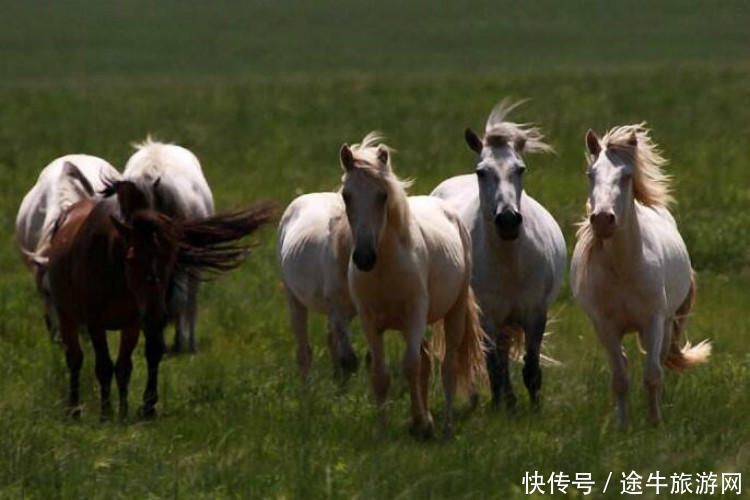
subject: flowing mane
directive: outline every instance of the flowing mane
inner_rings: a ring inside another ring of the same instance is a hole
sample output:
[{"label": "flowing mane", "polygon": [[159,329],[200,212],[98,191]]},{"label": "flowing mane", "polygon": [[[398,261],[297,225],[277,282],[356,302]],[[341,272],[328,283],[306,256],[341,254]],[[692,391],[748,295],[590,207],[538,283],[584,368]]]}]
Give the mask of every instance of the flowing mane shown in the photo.
[{"label": "flowing mane", "polygon": [[544,136],[539,128],[528,123],[521,124],[512,122],[506,120],[508,114],[516,108],[523,104],[525,100],[513,102],[506,98],[500,101],[492,110],[487,120],[485,127],[484,141],[485,145],[500,142],[513,144],[520,140],[524,142],[523,151],[532,153],[539,152],[553,152],[554,150],[550,145],[544,142]]},{"label": "flowing mane", "polygon": [[[370,179],[386,188],[388,195],[388,201],[389,219],[402,237],[407,236],[406,223],[409,214],[408,195],[407,191],[414,182],[410,179],[402,180],[392,171],[391,158],[394,150],[383,142],[383,136],[376,131],[372,131],[363,138],[361,143],[354,144],[350,146],[358,171],[364,174]],[[378,157],[383,151],[387,152],[387,161],[384,165]]]},{"label": "flowing mane", "polygon": [[[646,126],[646,121],[637,124],[614,127],[603,137],[602,143],[605,148],[615,151],[631,161],[635,172],[633,179],[633,191],[635,199],[645,206],[666,208],[675,201],[671,194],[671,177],[664,173],[662,169],[667,163],[658,146],[651,140],[650,131]],[[633,137],[637,141],[634,148],[633,144]]]}]

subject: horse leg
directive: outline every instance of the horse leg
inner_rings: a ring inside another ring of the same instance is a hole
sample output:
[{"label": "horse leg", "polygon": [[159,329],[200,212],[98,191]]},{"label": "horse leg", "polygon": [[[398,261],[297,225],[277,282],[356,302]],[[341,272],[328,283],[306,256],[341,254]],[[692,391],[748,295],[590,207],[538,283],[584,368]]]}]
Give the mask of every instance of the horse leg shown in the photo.
[{"label": "horse leg", "polygon": [[492,407],[499,408],[503,398],[508,409],[514,408],[516,403],[516,396],[514,395],[510,379],[509,358],[509,353],[510,343],[500,338],[494,321],[483,315],[481,318],[482,327],[487,335],[490,344],[486,354],[486,360],[487,370],[489,377],[492,396]]},{"label": "horse leg", "polygon": [[422,402],[427,412],[427,416],[432,426],[432,417],[429,408],[430,382],[432,371],[432,356],[427,341],[423,340],[420,348],[421,361],[420,388],[422,396]]},{"label": "horse leg", "polygon": [[189,331],[188,344],[188,350],[191,354],[197,352],[197,345],[195,329],[197,318],[197,299],[200,282],[198,277],[190,277],[188,287],[187,294],[186,314]]},{"label": "horse leg", "polygon": [[292,329],[297,341],[297,363],[304,383],[309,383],[310,377],[310,369],[312,354],[308,339],[307,324],[307,308],[295,297],[291,291],[287,289],[286,294],[290,318]]},{"label": "horse leg", "polygon": [[138,341],[140,331],[139,327],[122,329],[121,333],[118,357],[115,366],[116,379],[119,395],[119,417],[122,422],[127,418],[128,410],[128,387],[130,378],[132,371],[132,353]]},{"label": "horse leg", "polygon": [[647,393],[649,408],[649,416],[651,421],[655,424],[661,423],[661,393],[663,377],[663,372],[661,364],[661,357],[662,345],[664,338],[664,318],[660,316],[655,316],[641,332],[646,351],[646,358],[644,368],[644,383]]},{"label": "horse leg", "polygon": [[361,324],[363,332],[368,343],[371,360],[370,366],[371,376],[371,382],[376,402],[380,412],[381,422],[385,429],[386,423],[386,402],[390,384],[390,379],[385,365],[384,350],[382,331],[377,329],[370,321],[363,317],[361,317]]},{"label": "horse leg", "polygon": [[158,326],[144,327],[145,344],[145,352],[148,372],[146,388],[143,397],[143,404],[139,410],[139,416],[146,419],[156,417],[156,412],[155,405],[158,401],[158,369],[165,350],[163,334],[163,324]]},{"label": "horse leg", "polygon": [[111,419],[112,415],[112,410],[110,398],[110,392],[113,373],[113,364],[111,360],[107,344],[106,331],[101,328],[89,327],[89,334],[95,354],[95,371],[100,387],[101,412],[100,417],[102,421]]},{"label": "horse leg", "polygon": [[81,413],[81,408],[79,402],[79,388],[80,372],[83,360],[83,353],[80,345],[78,331],[79,325],[75,322],[64,318],[60,318],[60,331],[66,350],[66,363],[68,367],[70,376],[69,385],[69,404],[67,412],[70,417],[79,418]]},{"label": "horse leg", "polygon": [[343,383],[357,370],[358,362],[357,357],[352,348],[349,338],[348,330],[349,320],[344,318],[337,310],[331,310],[328,315],[328,340],[329,348],[333,361],[335,374]]},{"label": "horse leg", "polygon": [[538,394],[542,384],[542,375],[539,362],[540,358],[540,351],[547,320],[546,312],[536,314],[533,318],[524,328],[526,353],[524,357],[524,366],[522,371],[525,384],[530,397],[531,402],[534,407],[538,407],[539,403]]},{"label": "horse leg", "polygon": [[426,312],[421,308],[417,308],[414,314],[417,318],[411,328],[403,332],[406,343],[406,348],[402,363],[403,369],[409,384],[411,400],[412,425],[410,431],[415,437],[426,438],[431,437],[433,430],[433,421],[423,399],[422,369],[421,365],[423,340],[424,336]]},{"label": "horse leg", "polygon": [[173,311],[175,319],[175,335],[171,352],[176,353],[182,352],[185,347],[189,330],[188,310],[187,305],[190,285],[188,275],[179,273],[173,277],[171,287],[170,307]]},{"label": "horse leg", "polygon": [[445,417],[443,431],[445,438],[453,437],[453,422],[454,404],[459,368],[458,349],[462,344],[466,329],[467,303],[465,299],[460,299],[453,307],[444,318],[445,344],[445,351],[442,369],[442,375],[445,403]]},{"label": "horse leg", "polygon": [[623,428],[627,421],[627,396],[629,388],[629,376],[627,372],[627,361],[623,352],[621,342],[621,335],[615,328],[602,322],[596,325],[596,330],[601,342],[606,350],[612,372],[612,386],[616,401],[618,424]]}]

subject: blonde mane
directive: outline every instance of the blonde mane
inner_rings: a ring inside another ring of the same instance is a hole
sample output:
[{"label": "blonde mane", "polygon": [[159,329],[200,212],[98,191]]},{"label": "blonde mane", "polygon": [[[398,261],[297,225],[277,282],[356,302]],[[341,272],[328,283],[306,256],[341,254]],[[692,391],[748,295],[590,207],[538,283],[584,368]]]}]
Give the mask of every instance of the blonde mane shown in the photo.
[{"label": "blonde mane", "polygon": [[[352,144],[350,148],[358,171],[364,174],[371,180],[385,187],[388,194],[388,204],[389,220],[402,238],[408,238],[408,227],[407,223],[409,214],[408,197],[407,191],[414,182],[410,179],[402,180],[393,172],[391,161],[394,150],[383,142],[383,137],[378,131],[372,131],[365,136],[360,143]],[[381,163],[377,155],[384,150],[388,152],[388,159],[386,164]]]},{"label": "blonde mane", "polygon": [[544,142],[544,136],[539,128],[528,123],[521,124],[512,122],[506,120],[508,114],[516,108],[523,104],[525,100],[513,102],[506,98],[501,101],[494,107],[489,116],[485,126],[484,142],[486,146],[494,140],[499,140],[506,143],[513,144],[520,140],[524,141],[523,152],[554,152],[554,149],[548,144]]},{"label": "blonde mane", "polygon": [[[608,131],[602,140],[603,147],[614,151],[622,155],[632,163],[634,169],[633,184],[633,191],[635,199],[645,206],[666,208],[675,201],[671,194],[671,177],[664,173],[662,169],[667,163],[659,148],[652,140],[650,136],[650,131],[646,126],[646,121],[637,124],[614,127]],[[637,140],[634,147],[633,139]]]}]

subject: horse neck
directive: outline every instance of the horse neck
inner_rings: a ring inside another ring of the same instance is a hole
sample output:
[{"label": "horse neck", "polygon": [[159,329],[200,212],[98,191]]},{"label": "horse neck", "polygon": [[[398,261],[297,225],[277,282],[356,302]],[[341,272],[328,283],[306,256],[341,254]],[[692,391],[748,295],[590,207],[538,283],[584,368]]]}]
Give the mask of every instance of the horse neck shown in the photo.
[{"label": "horse neck", "polygon": [[627,207],[623,215],[621,223],[615,231],[612,237],[602,242],[602,250],[609,260],[617,264],[618,268],[629,267],[633,266],[641,259],[643,250],[642,245],[642,239],[634,200]]}]

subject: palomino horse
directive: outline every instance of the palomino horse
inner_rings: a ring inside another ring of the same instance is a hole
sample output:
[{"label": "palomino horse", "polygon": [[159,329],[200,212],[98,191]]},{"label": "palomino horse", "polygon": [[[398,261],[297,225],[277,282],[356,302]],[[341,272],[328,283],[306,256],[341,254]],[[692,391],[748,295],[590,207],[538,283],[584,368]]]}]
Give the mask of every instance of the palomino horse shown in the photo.
[{"label": "palomino horse", "polygon": [[445,347],[442,374],[446,409],[444,431],[446,435],[452,434],[454,394],[457,388],[470,388],[484,368],[484,333],[480,326],[478,309],[471,286],[471,236],[457,213],[444,202],[434,197],[407,197],[405,189],[408,184],[398,179],[391,167],[389,147],[380,143],[379,136],[371,132],[360,145],[341,147],[340,158],[344,172],[342,193],[352,234],[353,250],[348,271],[349,286],[371,354],[372,381],[376,400],[384,420],[389,380],[385,365],[382,333],[386,328],[402,331],[406,344],[403,366],[411,392],[412,434],[425,437],[431,435],[434,426],[428,402],[431,367],[430,353],[423,341],[426,325],[436,323],[434,340]]},{"label": "palomino horse", "polygon": [[119,172],[106,161],[98,157],[80,154],[72,154],[55,159],[42,170],[35,185],[25,196],[19,208],[16,220],[16,238],[24,263],[34,271],[37,289],[44,301],[46,326],[53,339],[59,339],[59,330],[54,305],[50,299],[48,282],[45,272],[46,253],[57,222],[67,209],[80,200],[96,196],[97,192],[104,188],[103,177],[114,179],[119,178]]},{"label": "palomino horse", "polygon": [[[86,325],[95,351],[97,376],[101,390],[101,416],[107,419],[111,414],[109,395],[112,376],[115,371],[120,398],[120,418],[126,417],[128,383],[132,369],[131,354],[137,343],[139,331],[143,329],[146,342],[145,350],[148,369],[147,384],[139,414],[143,417],[155,416],[158,367],[164,351],[163,329],[169,319],[167,303],[176,269],[189,273],[201,270],[225,271],[240,265],[249,247],[231,243],[271,220],[274,204],[261,202],[244,211],[197,220],[173,219],[150,209],[145,194],[132,182],[115,180],[107,189],[108,197],[100,201],[85,200],[73,206],[51,242],[48,271],[52,295],[57,308],[70,376],[70,414],[79,415],[79,376],[83,356],[79,342],[78,325]],[[109,356],[106,330],[122,329],[119,354],[114,368]]]},{"label": "palomino horse", "polygon": [[328,343],[337,377],[344,380],[356,370],[358,361],[349,341],[348,327],[356,311],[349,294],[347,272],[351,247],[351,237],[344,204],[340,193],[311,193],[296,198],[284,212],[278,230],[277,255],[286,294],[292,328],[297,340],[297,360],[303,380],[308,381],[311,361],[311,353],[307,329],[307,309],[328,315]]},{"label": "palomino horse", "polygon": [[[186,219],[199,219],[211,216],[214,212],[213,197],[198,160],[192,152],[180,146],[155,142],[149,136],[144,142],[136,145],[137,151],[128,159],[122,178],[136,183],[146,194],[152,208],[171,217]],[[180,352],[185,348],[192,353],[196,350],[195,326],[197,314],[197,298],[200,279],[199,274],[188,274],[178,270],[174,279],[175,290],[170,308],[174,310],[176,318],[173,351]]]},{"label": "palomino horse", "polygon": [[624,334],[636,330],[646,351],[644,381],[647,392],[650,418],[655,422],[661,421],[662,364],[679,372],[708,360],[712,347],[706,340],[692,347],[689,342],[682,346],[686,320],[694,303],[696,287],[688,253],[668,206],[671,201],[670,178],[661,171],[666,162],[651,139],[645,123],[612,128],[601,140],[590,129],[586,136],[589,188],[586,219],[581,223],[571,264],[571,282],[574,297],[590,318],[608,355],[612,371],[612,384],[616,399],[618,423],[626,424],[629,381],[626,358],[621,345]]},{"label": "palomino horse", "polygon": [[457,176],[442,182],[431,195],[445,199],[456,209],[471,232],[473,247],[473,272],[472,285],[477,295],[482,312],[482,325],[491,340],[491,347],[487,354],[487,366],[490,378],[493,404],[498,406],[502,396],[510,408],[516,401],[510,382],[509,355],[512,341],[522,336],[525,341],[526,354],[524,359],[523,378],[533,404],[537,403],[542,381],[540,365],[541,345],[546,326],[548,309],[559,292],[566,266],[566,247],[560,228],[548,211],[523,190],[523,179],[526,166],[521,154],[529,152],[546,152],[551,150],[538,129],[506,121],[507,113],[517,106],[502,100],[494,109],[487,120],[483,140],[468,128],[465,135],[468,145],[478,156],[475,174]]}]

